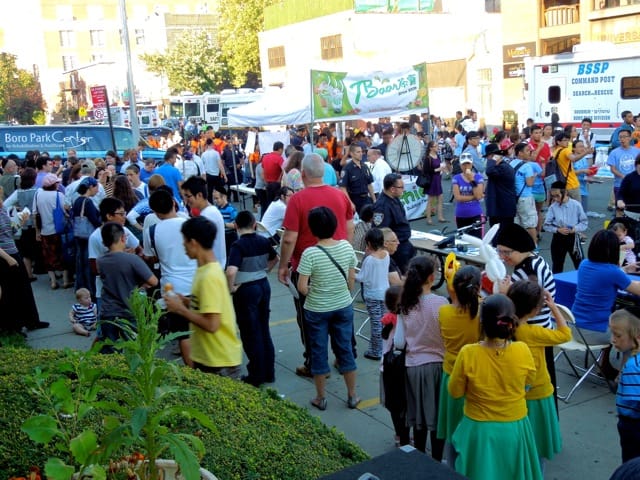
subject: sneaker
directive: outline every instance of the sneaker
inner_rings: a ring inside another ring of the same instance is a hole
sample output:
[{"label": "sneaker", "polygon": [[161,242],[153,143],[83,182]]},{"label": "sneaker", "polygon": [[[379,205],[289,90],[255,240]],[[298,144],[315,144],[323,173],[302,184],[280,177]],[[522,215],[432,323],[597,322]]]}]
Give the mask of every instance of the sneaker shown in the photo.
[{"label": "sneaker", "polygon": [[[296,367],[295,371],[296,375],[303,377],[313,378],[313,375],[310,371],[308,367],[304,365],[303,365]],[[329,372],[327,375],[326,373],[326,378],[330,378],[331,374]]]},{"label": "sneaker", "polygon": [[310,371],[308,367],[304,365],[303,365],[296,367],[295,372],[297,376],[312,378],[313,376]]}]

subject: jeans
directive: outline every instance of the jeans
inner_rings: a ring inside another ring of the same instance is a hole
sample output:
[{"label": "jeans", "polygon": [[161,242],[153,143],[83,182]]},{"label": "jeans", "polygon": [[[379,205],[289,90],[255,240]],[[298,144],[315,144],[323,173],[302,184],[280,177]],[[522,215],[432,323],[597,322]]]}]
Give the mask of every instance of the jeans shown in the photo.
[{"label": "jeans", "polygon": [[305,324],[308,336],[307,340],[310,344],[311,358],[311,374],[316,375],[323,375],[330,372],[328,361],[328,336],[331,335],[333,350],[337,360],[340,373],[342,374],[357,370],[351,341],[353,332],[353,309],[351,304],[345,307],[334,311],[324,312],[315,312],[305,309]]},{"label": "jeans", "polygon": [[[308,338],[308,334],[306,330],[305,314],[304,305],[306,297],[298,291],[298,298],[293,298],[296,311],[296,320],[300,330],[301,342],[304,348],[303,356],[304,358],[304,366],[310,369],[311,358],[310,345]],[[290,281],[296,287],[300,275],[296,271],[292,271]]]},{"label": "jeans", "polygon": [[[116,343],[119,340],[129,340],[130,338],[124,329],[120,327],[123,322],[135,331],[136,329],[136,325],[135,320],[109,317],[101,317],[98,322],[97,329],[97,340],[102,341],[108,340]],[[100,353],[107,354],[116,353],[118,350],[112,345],[105,345],[100,348]]]},{"label": "jeans", "polygon": [[243,347],[248,359],[247,369],[249,374],[245,381],[255,386],[274,381],[275,377],[275,351],[269,328],[271,290],[268,278],[259,280],[242,284],[233,295],[233,302]]},{"label": "jeans", "polygon": [[416,252],[415,247],[411,244],[409,240],[404,241],[406,242],[401,242],[398,247],[397,251],[391,256],[404,275],[406,273],[408,266],[410,260],[415,256]]},{"label": "jeans", "polygon": [[76,259],[75,268],[76,272],[75,281],[75,289],[85,288],[89,290],[92,299],[95,300],[96,296],[95,287],[95,278],[91,273],[88,255],[88,239],[75,238],[76,246]]},{"label": "jeans", "polygon": [[637,419],[623,416],[619,416],[619,418],[617,426],[620,438],[620,442],[622,453],[622,459],[623,463],[640,456],[640,419]]}]

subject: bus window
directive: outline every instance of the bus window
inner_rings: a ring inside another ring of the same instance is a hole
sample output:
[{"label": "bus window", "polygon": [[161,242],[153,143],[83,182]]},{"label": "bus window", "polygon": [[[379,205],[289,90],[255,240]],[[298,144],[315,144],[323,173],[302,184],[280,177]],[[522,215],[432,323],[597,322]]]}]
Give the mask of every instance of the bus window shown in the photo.
[{"label": "bus window", "polygon": [[198,103],[188,103],[186,104],[185,105],[185,114],[184,116],[188,118],[193,117],[199,117],[201,116],[200,109],[200,104]]},{"label": "bus window", "polygon": [[548,89],[548,103],[552,104],[556,104],[560,103],[561,99],[561,90],[560,86],[550,86]]},{"label": "bus window", "polygon": [[621,99],[636,99],[640,98],[640,76],[636,76],[632,77],[625,77],[621,78]]},{"label": "bus window", "polygon": [[169,117],[173,118],[177,118],[184,117],[184,107],[182,103],[183,102],[171,102],[169,108]]}]

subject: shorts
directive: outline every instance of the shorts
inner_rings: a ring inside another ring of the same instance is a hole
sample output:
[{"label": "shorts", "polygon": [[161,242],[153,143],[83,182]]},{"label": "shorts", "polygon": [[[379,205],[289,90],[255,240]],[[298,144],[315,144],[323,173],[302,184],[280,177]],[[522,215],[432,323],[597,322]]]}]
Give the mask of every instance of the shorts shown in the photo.
[{"label": "shorts", "polygon": [[538,220],[534,197],[532,196],[521,198],[518,201],[515,222],[516,223],[526,229],[531,228],[536,228]]},{"label": "shorts", "polygon": [[533,196],[534,200],[536,204],[543,203],[545,202],[547,197],[546,192],[541,192],[543,193],[534,193]]}]

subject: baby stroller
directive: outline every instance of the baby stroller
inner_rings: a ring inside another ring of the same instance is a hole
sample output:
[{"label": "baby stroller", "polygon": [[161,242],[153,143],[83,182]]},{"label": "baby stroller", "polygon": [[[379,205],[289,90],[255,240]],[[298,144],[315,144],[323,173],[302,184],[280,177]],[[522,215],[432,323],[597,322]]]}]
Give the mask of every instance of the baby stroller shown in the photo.
[{"label": "baby stroller", "polygon": [[[611,229],[616,223],[621,223],[627,228],[627,235],[633,239],[635,245],[633,250],[636,256],[640,255],[640,213],[639,213],[624,209],[616,209],[616,215],[608,222],[607,228]],[[627,205],[627,207],[640,207],[640,205]]]}]

